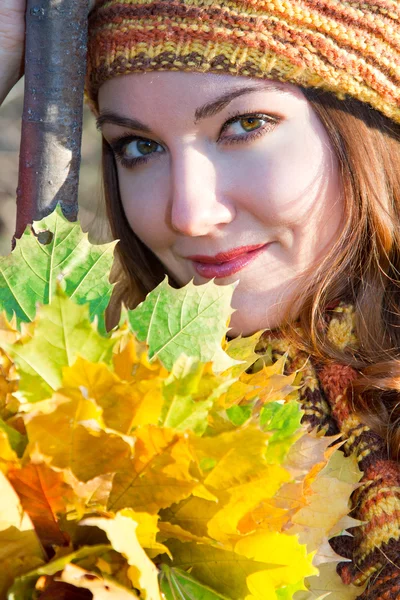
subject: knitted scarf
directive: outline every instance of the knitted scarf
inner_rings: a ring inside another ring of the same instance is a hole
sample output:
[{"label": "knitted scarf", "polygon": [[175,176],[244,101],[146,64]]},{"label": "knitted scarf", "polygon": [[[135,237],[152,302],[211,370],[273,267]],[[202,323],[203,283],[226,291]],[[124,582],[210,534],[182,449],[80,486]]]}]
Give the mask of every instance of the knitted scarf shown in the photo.
[{"label": "knitted scarf", "polygon": [[[338,571],[345,583],[361,586],[367,583],[367,589],[358,597],[362,600],[394,600],[400,598],[400,463],[389,459],[385,440],[371,430],[351,411],[348,391],[351,383],[357,376],[357,372],[350,366],[340,364],[322,365],[294,347],[279,333],[265,332],[256,350],[264,353],[268,348],[275,360],[287,353],[287,373],[301,368],[303,373],[303,384],[299,394],[304,412],[303,421],[324,435],[342,434],[344,442],[342,449],[347,457],[354,452],[363,475],[360,486],[351,497],[351,516],[363,522],[361,526],[353,528],[348,535],[338,536],[330,541],[335,551],[348,560],[338,564]],[[330,312],[327,322],[327,335],[330,342],[342,349],[355,342],[354,308],[350,304],[341,303]]]}]

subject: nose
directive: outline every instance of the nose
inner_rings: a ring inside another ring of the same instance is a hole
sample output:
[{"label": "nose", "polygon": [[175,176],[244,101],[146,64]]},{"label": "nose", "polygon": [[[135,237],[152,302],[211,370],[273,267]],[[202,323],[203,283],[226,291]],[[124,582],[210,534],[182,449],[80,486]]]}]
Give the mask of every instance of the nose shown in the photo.
[{"label": "nose", "polygon": [[188,236],[199,236],[210,235],[218,225],[226,224],[234,220],[235,212],[233,205],[223,196],[223,192],[219,190],[216,164],[207,155],[195,148],[187,148],[173,159],[171,183],[171,210],[170,214],[171,226],[174,230]]}]

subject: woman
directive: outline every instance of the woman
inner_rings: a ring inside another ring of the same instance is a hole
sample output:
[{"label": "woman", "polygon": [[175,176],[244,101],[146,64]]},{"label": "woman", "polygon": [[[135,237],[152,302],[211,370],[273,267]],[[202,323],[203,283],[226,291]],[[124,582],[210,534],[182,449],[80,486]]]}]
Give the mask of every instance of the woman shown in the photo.
[{"label": "woman", "polygon": [[[399,403],[400,393],[398,272],[400,267],[400,71],[400,6],[394,1],[355,2],[294,0],[263,2],[228,2],[99,0],[91,14],[87,95],[103,133],[105,192],[113,234],[120,239],[119,252],[122,271],[119,294],[133,306],[167,274],[174,285],[182,286],[192,279],[201,284],[212,278],[220,285],[239,280],[235,293],[231,335],[248,335],[260,329],[274,330],[264,335],[261,344],[270,346],[275,356],[288,351],[288,369],[295,369],[309,357],[301,393],[306,421],[326,434],[342,432],[345,453],[355,453],[364,474],[363,484],[353,497],[354,517],[366,522],[349,536],[336,538],[331,545],[348,560],[338,566],[345,583],[369,584],[361,598],[397,598],[400,594]],[[21,58],[23,0],[5,0],[0,11],[0,98],[17,78]]]}]

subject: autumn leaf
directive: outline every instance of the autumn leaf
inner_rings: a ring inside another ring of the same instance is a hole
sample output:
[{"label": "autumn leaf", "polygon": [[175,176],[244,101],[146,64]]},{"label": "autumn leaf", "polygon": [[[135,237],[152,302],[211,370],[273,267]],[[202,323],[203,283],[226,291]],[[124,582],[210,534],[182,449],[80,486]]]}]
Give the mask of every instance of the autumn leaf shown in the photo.
[{"label": "autumn leaf", "polygon": [[[142,343],[137,341],[131,332],[125,332],[123,336],[118,338],[113,353],[113,363],[116,375],[121,379],[132,385],[133,390],[141,397],[141,403],[136,406],[132,419],[132,427],[136,427],[142,425],[157,425],[159,422],[161,411],[164,400],[162,394],[162,386],[164,381],[168,375],[168,372],[159,360],[154,359],[150,362],[147,352],[147,347]],[[121,327],[125,328],[126,324]]]},{"label": "autumn leaf", "polygon": [[151,426],[146,426],[135,429],[135,453],[129,464],[128,468],[119,470],[114,477],[108,508],[113,510],[117,510],[128,507],[138,511],[146,511],[152,514],[159,510],[188,497],[198,484],[198,480],[192,476],[190,469],[195,460],[191,451],[188,437],[173,430]]},{"label": "autumn leaf", "polygon": [[238,402],[257,400],[263,404],[281,400],[285,398],[289,399],[289,395],[296,390],[295,381],[297,374],[285,375],[280,372],[283,368],[285,360],[279,360],[271,366],[263,366],[262,369],[252,374],[243,373],[237,384],[233,385],[226,396],[225,401],[225,406],[230,406]]},{"label": "autumn leaf", "polygon": [[229,600],[217,593],[207,586],[198,582],[187,572],[173,567],[171,568],[164,564],[160,576],[160,588],[166,600],[175,600],[178,598],[194,598],[197,600]]},{"label": "autumn leaf", "polygon": [[59,577],[61,581],[65,582],[79,588],[83,588],[89,590],[92,594],[93,600],[132,600],[140,598],[136,594],[110,580],[72,564],[66,565]]},{"label": "autumn leaf", "polygon": [[277,402],[269,402],[260,410],[260,425],[264,431],[268,431],[272,433],[270,438],[266,455],[268,462],[281,464],[285,460],[290,448],[294,445],[295,441],[304,435],[304,431],[301,426],[301,421],[303,414],[298,402],[288,402],[284,404]]},{"label": "autumn leaf", "polygon": [[57,280],[63,278],[66,294],[71,297],[79,304],[88,303],[90,319],[98,318],[103,332],[105,331],[104,322],[104,312],[111,296],[112,288],[108,278],[112,263],[115,242],[98,246],[91,244],[77,222],[69,222],[63,215],[59,205],[54,212],[40,221],[33,223],[34,233],[29,225],[20,239],[16,241],[15,250],[8,256],[0,257],[0,311],[5,310],[9,319],[15,314],[18,321],[32,321],[35,317],[37,304],[50,304],[55,293]]},{"label": "autumn leaf", "polygon": [[44,562],[44,554],[39,539],[36,534],[31,520],[23,510],[18,497],[6,477],[0,471],[0,562],[1,566],[0,575],[0,597],[4,596],[5,592],[12,583],[15,577],[29,571]]},{"label": "autumn leaf", "polygon": [[18,463],[18,456],[12,447],[8,436],[5,431],[0,430],[0,470],[5,474],[13,467]]},{"label": "autumn leaf", "polygon": [[[125,319],[123,324],[116,333],[116,342],[113,352],[113,362],[115,373],[123,380],[128,382],[133,380],[137,383],[143,380],[148,380],[159,377],[164,378],[168,375],[168,370],[163,366],[159,360],[154,359],[150,360],[148,353],[148,348],[146,344],[138,341],[134,335],[129,329]],[[123,312],[127,315],[127,310]]]},{"label": "autumn leaf", "polygon": [[316,551],[315,564],[326,561],[323,556],[320,560],[318,550],[328,544],[328,538],[340,533],[343,529],[359,525],[359,522],[347,516],[350,510],[349,498],[358,485],[362,475],[359,469],[355,456],[346,457],[337,447],[335,452],[329,456],[327,463],[324,468],[318,471],[314,477],[307,474],[303,483],[303,506],[298,508],[291,517],[292,526],[288,533],[297,534],[303,543],[307,543],[307,547],[312,551]]},{"label": "autumn leaf", "polygon": [[250,596],[247,582],[247,577],[252,574],[267,569],[269,564],[248,559],[234,552],[213,547],[205,546],[191,542],[183,543],[171,539],[167,544],[173,556],[173,566],[185,571],[189,569],[192,576],[221,595],[226,596],[231,600],[241,600]]},{"label": "autumn leaf", "polygon": [[127,517],[136,522],[137,526],[136,533],[137,538],[141,546],[145,549],[147,554],[152,558],[156,557],[159,553],[169,552],[167,547],[156,540],[159,530],[158,522],[159,520],[159,515],[152,515],[146,512],[137,512],[129,508],[118,511],[121,516]]},{"label": "autumn leaf", "polygon": [[1,339],[5,340],[7,343],[12,344],[20,339],[22,335],[17,326],[17,320],[15,314],[11,316],[7,319],[6,313],[2,311],[0,314],[0,329]]},{"label": "autumn leaf", "polygon": [[[37,238],[28,229],[12,257],[0,262],[0,289],[6,312],[0,313],[0,597],[10,600],[135,598],[177,600],[288,600],[344,599],[351,600],[358,595],[333,574],[339,557],[330,548],[328,538],[359,524],[349,516],[349,499],[361,478],[357,463],[340,452],[336,437],[319,437],[303,428],[298,389],[302,373],[285,374],[286,355],[274,362],[269,347],[260,355],[262,331],[246,338],[225,341],[232,309],[230,303],[235,286],[220,286],[211,281],[201,287],[191,283],[177,291],[164,281],[135,311],[122,310],[121,321],[108,337],[100,335],[91,320],[96,317],[104,327],[104,311],[111,289],[107,275],[112,246],[92,247],[76,225],[67,223],[56,213],[36,226]],[[11,268],[22,271],[20,287]]]},{"label": "autumn leaf", "polygon": [[177,290],[168,285],[165,278],[135,310],[128,312],[129,324],[139,340],[147,343],[149,347],[149,358],[157,356],[169,370],[182,353],[205,362],[212,361],[216,371],[222,371],[238,363],[222,350],[221,342],[228,329],[226,324],[233,311],[230,304],[235,285],[216,286],[213,281],[197,287],[192,282]]},{"label": "autumn leaf", "polygon": [[320,565],[318,569],[319,573],[307,579],[306,583],[307,591],[299,591],[293,596],[293,600],[353,600],[362,595],[365,590],[365,586],[357,587],[353,585],[344,584],[336,571],[336,563],[329,563]]},{"label": "autumn leaf", "polygon": [[52,458],[52,465],[61,469],[70,468],[80,481],[87,482],[94,477],[128,467],[134,443],[132,439],[102,427],[102,421],[98,406],[91,400],[84,397],[81,391],[68,389],[68,395],[56,394],[51,400],[43,402],[25,416],[26,428],[31,448],[38,448],[43,454]]},{"label": "autumn leaf", "polygon": [[159,422],[162,426],[174,428],[181,431],[190,430],[199,435],[204,433],[208,425],[208,414],[216,399],[226,391],[234,380],[230,377],[225,378],[216,376],[212,371],[211,367],[183,354],[177,360],[173,366],[170,374],[163,384],[162,392],[165,400],[163,404]]},{"label": "autumn leaf", "polygon": [[138,525],[131,517],[118,513],[115,518],[109,519],[92,517],[84,520],[81,524],[97,527],[104,530],[113,548],[125,556],[130,566],[129,575],[134,586],[140,589],[143,593],[143,597],[147,600],[161,600],[157,579],[157,570],[155,566],[148,557],[141,546],[137,538],[136,531]]},{"label": "autumn leaf", "polygon": [[[270,465],[264,469],[254,470],[254,476],[248,481],[238,478],[237,482],[230,482],[225,478],[221,478],[217,488],[213,485],[212,492],[219,498],[224,498],[223,507],[208,522],[208,533],[214,539],[227,544],[239,537],[239,523],[248,513],[256,508],[261,502],[267,502],[282,485],[289,480],[290,476],[283,468],[277,465]],[[233,465],[236,456],[231,459],[221,461],[221,467],[215,475],[217,479],[223,469]],[[210,486],[210,481],[206,479],[206,484]]]},{"label": "autumn leaf", "polygon": [[317,569],[312,566],[312,554],[307,552],[307,547],[299,542],[295,536],[275,531],[259,531],[241,538],[235,545],[235,552],[258,561],[263,561],[269,564],[268,570],[252,574],[248,579],[248,584],[254,596],[262,599],[264,586],[270,586],[275,590],[289,585],[301,583],[307,577],[317,573]]},{"label": "autumn leaf", "polygon": [[[208,533],[214,539],[226,544],[235,540],[239,537],[238,525],[241,520],[248,512],[257,507],[259,503],[273,497],[283,484],[292,478],[282,466],[268,464],[265,458],[265,453],[269,435],[254,428],[252,437],[244,444],[239,443],[227,448],[225,454],[220,457],[216,465],[205,478],[204,483],[218,498],[221,507],[209,521],[208,526]],[[220,434],[222,448],[227,439],[234,439],[234,435]],[[239,432],[235,432],[237,442],[240,438]],[[201,448],[201,439],[196,446]],[[215,444],[219,443],[217,438]]]},{"label": "autumn leaf", "polygon": [[27,438],[14,428],[10,426],[0,418],[0,428],[6,435],[9,441],[11,448],[19,455],[17,456],[22,456],[27,443]]},{"label": "autumn leaf", "polygon": [[38,457],[34,462],[28,463],[19,469],[15,468],[9,471],[8,477],[19,497],[22,507],[30,517],[42,544],[46,546],[57,545],[67,545],[69,540],[67,535],[60,528],[57,516],[68,508],[66,500],[71,494],[71,489],[64,480],[63,473],[53,469]]},{"label": "autumn leaf", "polygon": [[122,382],[105,363],[94,363],[79,357],[72,367],[63,368],[63,389],[83,387],[88,397],[94,400],[102,410],[102,416],[106,426],[123,433],[129,433],[133,425],[135,416],[143,399],[143,395],[140,389],[140,381],[136,387],[133,383]]},{"label": "autumn leaf", "polygon": [[236,360],[240,361],[240,364],[233,366],[230,370],[231,376],[236,377],[242,374],[257,361],[261,356],[254,351],[257,345],[263,332],[259,331],[251,336],[246,337],[238,336],[228,341],[225,346],[225,350],[228,355]]},{"label": "autumn leaf", "polygon": [[[95,559],[107,554],[110,550],[110,546],[104,545],[84,546],[74,552],[66,552],[61,557],[57,557],[44,564],[35,568],[24,570],[25,574],[17,577],[8,591],[7,600],[32,600],[35,594],[35,589],[42,588],[42,581],[46,586],[49,581],[52,585],[47,588],[48,599],[51,600],[51,593],[55,592],[57,600],[64,596],[58,595],[66,588],[65,584],[60,588],[53,584],[58,582],[54,582],[53,576],[62,571],[67,565],[84,563],[91,559]],[[67,595],[66,600],[70,600]]]},{"label": "autumn leaf", "polygon": [[[181,526],[162,520],[159,524],[159,530],[161,535],[161,539],[168,539],[172,538],[184,542],[194,541],[203,544],[208,544],[215,545],[213,539],[212,541],[209,537],[197,535],[189,531],[182,528]],[[193,512],[193,505],[190,507],[190,502],[203,501],[205,500],[192,497],[189,501],[189,512],[192,517],[191,521],[194,522],[195,509]],[[203,515],[204,522],[207,522],[208,515]],[[204,528],[204,533],[206,533],[206,525]],[[201,505],[197,504],[197,508]],[[179,518],[183,518],[181,514]],[[166,547],[166,552],[169,552]]]},{"label": "autumn leaf", "polygon": [[52,578],[40,578],[37,583],[38,587],[34,586],[34,582],[27,583],[27,581],[21,582],[21,580],[17,580],[18,583],[14,584],[8,592],[7,600],[32,600],[32,598],[37,598],[37,594],[40,594],[40,600],[53,600],[57,597],[57,600],[91,600],[92,596],[90,592],[86,590],[76,588],[66,583],[60,581],[56,581]]},{"label": "autumn leaf", "polygon": [[16,343],[10,346],[0,339],[0,343],[18,366],[21,379],[19,385],[19,390],[30,401],[36,401],[50,397],[61,385],[63,367],[72,365],[79,356],[95,362],[111,360],[114,341],[100,336],[88,319],[88,307],[80,306],[67,298],[61,290],[57,289],[50,305],[42,307],[38,312],[37,323],[34,337],[26,343]]},{"label": "autumn leaf", "polygon": [[81,518],[87,509],[96,510],[102,510],[106,507],[111,489],[114,474],[110,472],[99,475],[85,482],[81,481],[74,475],[70,469],[64,469],[63,473],[65,480],[72,489],[74,493],[74,497],[73,502],[77,515]]},{"label": "autumn leaf", "polygon": [[291,445],[285,460],[285,466],[290,469],[293,473],[300,473],[304,475],[311,471],[317,464],[321,470],[326,464],[329,457],[338,449],[334,448],[334,444],[340,437],[340,435],[332,436],[321,436],[316,434],[316,432],[305,432]]},{"label": "autumn leaf", "polygon": [[[276,598],[274,581],[279,580],[279,573],[286,569],[285,574],[290,573],[290,581],[316,571],[311,565],[311,559],[306,556],[305,548],[299,544],[295,537],[289,536],[281,536],[289,539],[291,543],[290,551],[285,557],[279,548],[274,558],[274,546],[270,547],[270,553],[267,545],[261,544],[262,549],[267,550],[265,559],[259,556],[259,540],[250,541],[238,549],[242,552],[225,550],[211,546],[192,543],[182,543],[175,541],[168,542],[168,546],[173,556],[173,566],[183,570],[190,569],[190,573],[195,579],[231,600],[263,600]],[[285,548],[289,550],[289,543]],[[297,552],[292,552],[295,547]]]}]

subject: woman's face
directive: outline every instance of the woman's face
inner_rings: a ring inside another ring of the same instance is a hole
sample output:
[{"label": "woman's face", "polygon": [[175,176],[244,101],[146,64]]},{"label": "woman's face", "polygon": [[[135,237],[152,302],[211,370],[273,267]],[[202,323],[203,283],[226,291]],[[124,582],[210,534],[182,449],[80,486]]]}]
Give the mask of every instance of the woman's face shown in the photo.
[{"label": "woman's face", "polygon": [[233,298],[232,335],[248,335],[259,329],[278,327],[288,309],[296,317],[293,298],[338,237],[343,218],[343,204],[338,164],[324,127],[299,88],[291,84],[226,75],[164,71],[116,77],[102,85],[99,95],[100,118],[99,125],[116,154],[121,198],[127,219],[135,233],[162,262],[166,270],[179,284],[184,285],[193,279],[197,285],[215,277],[215,284],[224,285],[239,280]]}]

